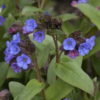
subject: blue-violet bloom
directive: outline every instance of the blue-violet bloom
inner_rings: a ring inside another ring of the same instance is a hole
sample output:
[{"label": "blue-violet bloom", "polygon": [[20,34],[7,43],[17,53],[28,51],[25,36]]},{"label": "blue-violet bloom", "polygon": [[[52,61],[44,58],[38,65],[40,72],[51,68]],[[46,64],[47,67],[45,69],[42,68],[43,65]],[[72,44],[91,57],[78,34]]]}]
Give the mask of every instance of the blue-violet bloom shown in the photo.
[{"label": "blue-violet bloom", "polygon": [[4,23],[5,22],[5,18],[2,16],[0,16],[0,25],[1,27]]},{"label": "blue-violet bloom", "polygon": [[93,36],[91,37],[87,39],[86,38],[86,43],[89,43],[91,45],[90,50],[92,50],[95,45],[95,42],[96,36]]},{"label": "blue-violet bloom", "polygon": [[11,41],[12,42],[7,41],[6,45],[7,43],[7,48],[5,50],[5,54],[10,55],[8,54],[13,55],[19,54],[18,53],[22,50],[20,48],[15,42]]},{"label": "blue-violet bloom", "polygon": [[10,62],[14,57],[13,55],[8,55],[6,54],[4,58],[5,61],[7,61],[5,62],[9,64]]},{"label": "blue-violet bloom", "polygon": [[84,56],[89,53],[91,46],[90,44],[85,42],[85,43],[80,44],[79,48],[78,49],[80,55],[83,56]]},{"label": "blue-violet bloom", "polygon": [[6,5],[4,3],[1,7],[2,9],[6,8]]},{"label": "blue-violet bloom", "polygon": [[76,45],[76,41],[72,38],[68,38],[64,40],[63,43],[63,48],[66,50],[74,50]]},{"label": "blue-violet bloom", "polygon": [[17,64],[20,68],[25,69],[25,70],[28,69],[28,65],[32,62],[31,61],[30,57],[25,54],[21,54],[23,55],[19,56],[16,58]]},{"label": "blue-violet bloom", "polygon": [[78,0],[78,3],[87,3],[89,1],[87,0]]},{"label": "blue-violet bloom", "polygon": [[22,71],[22,69],[18,66],[16,62],[15,62],[11,64],[11,68],[15,71],[14,72],[18,73]]},{"label": "blue-violet bloom", "polygon": [[14,34],[12,38],[13,42],[18,43],[20,43],[21,39],[20,40],[20,35],[21,34],[17,33],[15,35]]},{"label": "blue-violet bloom", "polygon": [[45,39],[45,33],[42,31],[37,31],[39,32],[35,32],[33,35],[33,40],[34,40],[40,43]]},{"label": "blue-violet bloom", "polygon": [[27,21],[26,19],[25,26],[23,26],[23,34],[27,34],[33,32],[36,27],[37,29],[37,22],[33,19],[28,19]]}]

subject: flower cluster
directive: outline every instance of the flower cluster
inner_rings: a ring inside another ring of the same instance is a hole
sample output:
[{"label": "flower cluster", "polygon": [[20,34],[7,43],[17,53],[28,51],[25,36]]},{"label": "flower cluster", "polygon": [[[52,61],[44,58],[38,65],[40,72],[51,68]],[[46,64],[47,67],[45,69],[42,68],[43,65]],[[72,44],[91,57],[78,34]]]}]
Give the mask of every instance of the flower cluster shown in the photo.
[{"label": "flower cluster", "polygon": [[[34,40],[40,43],[45,39],[45,34],[44,32],[39,30],[39,31],[34,32],[34,31],[37,27],[38,26],[36,21],[33,19],[30,19],[26,20],[26,21],[24,26],[23,26],[19,23],[13,24],[8,30],[8,31],[12,36],[13,34],[12,39],[11,41],[7,41],[6,44],[7,47],[4,52],[5,56],[5,58],[4,58],[7,63],[10,64],[11,68],[16,72],[21,72],[22,70],[26,70],[33,65],[32,60],[31,62],[31,57],[30,57],[33,52],[35,51],[35,47],[34,44],[32,44],[28,36],[29,33],[32,33],[33,35],[33,40]],[[22,36],[22,40],[21,38]]]},{"label": "flower cluster", "polygon": [[92,50],[95,45],[95,41],[96,37],[94,36],[92,36],[92,37],[84,39],[83,38],[81,38],[85,41],[81,43],[80,44],[78,39],[77,41],[75,37],[75,39],[72,37],[70,37],[64,40],[63,43],[63,48],[65,52],[65,55],[66,53],[69,57],[74,58],[75,58],[80,55],[83,56],[87,55],[89,52],[90,51]]},{"label": "flower cluster", "polygon": [[27,69],[28,69],[30,63],[31,65],[31,59],[27,54],[23,53],[21,48],[20,45],[21,40],[20,35],[20,33],[16,33],[15,36],[14,34],[11,41],[7,41],[6,44],[7,47],[4,52],[5,56],[5,61],[9,64],[10,64],[12,69],[16,72],[21,72],[22,69],[26,70]]},{"label": "flower cluster", "polygon": [[[40,43],[45,39],[45,33],[43,31],[37,31],[37,32],[34,32],[34,30],[38,27],[37,22],[34,19],[28,19],[28,20],[26,20],[25,25],[23,26],[23,34],[29,34],[29,33],[33,33],[33,40],[34,40]],[[34,32],[34,33],[33,32]]]}]

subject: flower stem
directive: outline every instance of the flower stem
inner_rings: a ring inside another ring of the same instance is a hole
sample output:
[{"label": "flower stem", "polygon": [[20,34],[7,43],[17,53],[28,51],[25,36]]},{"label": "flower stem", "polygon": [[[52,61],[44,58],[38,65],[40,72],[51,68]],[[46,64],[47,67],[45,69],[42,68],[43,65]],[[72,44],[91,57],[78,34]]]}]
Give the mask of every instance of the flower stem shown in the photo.
[{"label": "flower stem", "polygon": [[38,6],[38,7],[42,9],[44,7],[45,1],[46,0],[37,0]]},{"label": "flower stem", "polygon": [[[35,69],[38,81],[43,82],[43,80],[41,74],[41,70],[40,70],[38,65],[37,58],[35,58]],[[45,93],[43,89],[41,92],[42,99],[45,100],[46,100],[45,95]],[[35,55],[35,57],[36,57],[36,56]]]},{"label": "flower stem", "polygon": [[57,35],[53,35],[52,38],[53,36],[54,45],[55,43],[56,55],[56,63],[59,63],[59,50],[57,40]]}]

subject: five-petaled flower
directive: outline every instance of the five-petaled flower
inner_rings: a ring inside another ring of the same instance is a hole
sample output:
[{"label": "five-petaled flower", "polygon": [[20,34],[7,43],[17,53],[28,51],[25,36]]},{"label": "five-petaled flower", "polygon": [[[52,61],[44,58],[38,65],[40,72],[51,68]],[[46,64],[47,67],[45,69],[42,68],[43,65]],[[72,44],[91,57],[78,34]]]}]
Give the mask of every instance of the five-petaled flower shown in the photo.
[{"label": "five-petaled flower", "polygon": [[63,48],[66,50],[74,50],[74,49],[76,45],[76,41],[72,38],[68,38],[64,40],[63,43]]},{"label": "five-petaled flower", "polygon": [[33,32],[36,27],[37,29],[37,22],[33,19],[28,19],[27,21],[26,19],[25,25],[23,27],[23,34],[27,34]]},{"label": "five-petaled flower", "polygon": [[16,59],[17,65],[21,68],[25,70],[28,69],[28,65],[31,64],[31,60],[30,57],[25,54],[21,54],[23,55],[17,57]]},{"label": "five-petaled flower", "polygon": [[40,43],[45,39],[45,33],[42,31],[37,31],[39,32],[35,32],[33,35],[33,40],[34,40]]}]

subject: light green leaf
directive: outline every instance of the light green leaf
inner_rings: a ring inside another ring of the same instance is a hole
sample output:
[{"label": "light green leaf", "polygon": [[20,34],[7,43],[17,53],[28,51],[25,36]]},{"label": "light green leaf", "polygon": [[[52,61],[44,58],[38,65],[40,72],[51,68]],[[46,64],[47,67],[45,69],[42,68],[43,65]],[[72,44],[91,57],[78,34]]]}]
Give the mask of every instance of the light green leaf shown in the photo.
[{"label": "light green leaf", "polygon": [[89,4],[90,4],[96,7],[100,6],[100,0],[89,0]]},{"label": "light green leaf", "polygon": [[77,30],[75,26],[74,27],[71,23],[67,22],[64,22],[62,25],[62,29],[64,33],[68,36],[73,32]]},{"label": "light green leaf", "polygon": [[49,65],[47,75],[47,82],[50,84],[54,83],[56,79],[55,69],[56,63],[56,59],[54,58]]},{"label": "light green leaf", "polygon": [[58,17],[62,19],[63,22],[73,19],[76,19],[78,17],[74,14],[72,14],[66,13],[68,14],[64,14],[59,16]]},{"label": "light green leaf", "polygon": [[93,82],[89,77],[79,66],[80,65],[74,62],[66,62],[68,63],[64,62],[65,63],[61,62],[63,63],[57,64],[57,66],[55,70],[56,75],[64,81],[69,84],[76,87],[81,89],[86,92],[90,94],[93,94],[94,89]]},{"label": "light green leaf", "polygon": [[[29,36],[32,42],[35,44],[36,48],[37,55],[39,66],[39,67],[43,67],[46,63],[48,59],[49,54],[55,54],[55,47],[54,42],[51,36],[47,35],[45,36],[45,40],[41,43],[37,43],[37,42],[33,40],[33,36],[31,33]],[[58,45],[60,45],[60,42],[58,42]],[[44,55],[45,55],[45,56],[44,57]]]},{"label": "light green leaf", "polygon": [[100,15],[100,11],[98,10],[94,7],[88,4],[78,4],[77,7],[80,11],[88,17],[92,22],[94,24],[98,27],[99,30],[100,28],[100,21],[99,23]]},{"label": "light green leaf", "polygon": [[46,96],[46,100],[60,100],[70,93],[73,89],[74,88],[70,85],[61,80],[58,79],[57,81],[47,88],[45,92]]},{"label": "light green leaf", "polygon": [[6,62],[1,62],[0,65],[0,88],[2,86],[7,76],[8,70],[8,64],[4,63]]},{"label": "light green leaf", "polygon": [[24,15],[28,16],[33,15],[34,12],[41,12],[43,11],[39,8],[28,6],[24,8],[23,7],[22,13],[21,11],[22,15]]},{"label": "light green leaf", "polygon": [[10,81],[9,86],[10,91],[14,98],[20,94],[20,92],[21,94],[25,86],[22,84],[18,82],[11,82]]},{"label": "light green leaf", "polygon": [[36,95],[45,87],[44,83],[40,83],[40,82],[34,79],[33,79],[31,80],[30,80],[22,92],[19,96],[14,99],[17,100],[30,100]]}]

